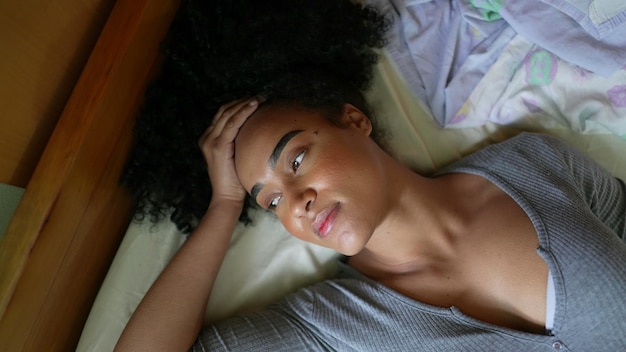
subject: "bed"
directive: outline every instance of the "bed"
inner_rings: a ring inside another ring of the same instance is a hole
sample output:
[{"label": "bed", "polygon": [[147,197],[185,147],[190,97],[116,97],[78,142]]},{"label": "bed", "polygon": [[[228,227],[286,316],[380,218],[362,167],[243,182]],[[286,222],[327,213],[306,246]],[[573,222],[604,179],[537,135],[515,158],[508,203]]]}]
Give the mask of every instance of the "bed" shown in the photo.
[{"label": "bed", "polygon": [[[171,222],[131,222],[130,200],[117,183],[130,143],[133,117],[141,103],[141,96],[149,80],[158,68],[157,49],[178,6],[178,1],[118,0],[85,71],[26,192],[2,245],[19,248],[16,255],[2,249],[2,268],[9,264],[16,269],[0,277],[4,310],[0,332],[0,341],[10,341],[7,350],[57,350],[110,351],[133,311],[150,285],[185,239]],[[524,130],[541,131],[558,136],[589,154],[617,176],[626,179],[626,139],[620,131],[626,118],[626,109],[614,104],[615,119],[596,123],[591,117],[586,124],[573,124],[564,111],[555,119],[548,119],[552,112],[522,98],[518,104],[504,104],[525,90],[512,78],[503,82],[503,70],[508,70],[518,47],[533,53],[532,44],[524,37],[511,37],[463,97],[449,104],[448,114],[437,114],[431,101],[421,98],[402,59],[400,47],[391,45],[384,51],[375,71],[374,83],[367,94],[394,156],[419,172],[429,173],[487,144],[506,139]],[[214,320],[239,312],[258,308],[297,288],[333,275],[335,253],[292,239],[271,216],[262,212],[254,212],[254,226],[238,225],[207,310]],[[605,76],[626,88],[625,71],[617,69]],[[519,115],[503,121],[496,106],[511,107]],[[386,9],[402,16],[400,1],[390,1],[395,7]],[[409,32],[404,28],[395,27],[396,40]],[[498,82],[498,92],[511,91],[493,96],[494,82]],[[618,88],[614,95],[619,101],[622,93]],[[569,93],[555,93],[564,99]]]},{"label": "bed", "polygon": [[[444,99],[449,112],[436,106],[436,100],[419,90],[425,87],[414,84],[425,80],[411,65],[421,62],[406,44],[412,31],[424,30],[413,23],[406,24],[408,6],[403,1],[372,1],[396,17],[389,44],[382,53],[382,57],[375,69],[374,84],[367,94],[394,156],[421,173],[429,173],[487,144],[506,139],[524,130],[542,131],[562,138],[589,154],[617,176],[626,179],[626,109],[613,99],[626,81],[626,70],[615,69],[607,75],[596,74],[554,56],[560,66],[559,77],[576,75],[587,88],[573,93],[565,88],[573,82],[554,79],[548,84],[534,84],[528,80],[525,63],[533,60],[533,55],[542,49],[514,31],[502,30],[501,47],[490,63],[478,65],[482,72],[474,84],[462,95],[452,92]],[[254,212],[254,226],[238,225],[208,307],[206,317],[215,320],[240,312],[259,308],[295,289],[333,275],[336,256],[334,252],[307,244],[290,237],[276,220],[264,212]],[[168,220],[158,224],[132,223],[128,229],[94,305],[78,346],[78,351],[111,350],[130,315],[150,285],[185,239]],[[584,119],[580,117],[585,106],[598,106],[594,114],[587,112]],[[609,91],[614,86],[615,94],[604,94],[599,99],[594,92]],[[461,66],[454,73],[461,76],[465,69]],[[570,98],[581,104],[571,108]],[[521,68],[511,72],[514,63]]]}]

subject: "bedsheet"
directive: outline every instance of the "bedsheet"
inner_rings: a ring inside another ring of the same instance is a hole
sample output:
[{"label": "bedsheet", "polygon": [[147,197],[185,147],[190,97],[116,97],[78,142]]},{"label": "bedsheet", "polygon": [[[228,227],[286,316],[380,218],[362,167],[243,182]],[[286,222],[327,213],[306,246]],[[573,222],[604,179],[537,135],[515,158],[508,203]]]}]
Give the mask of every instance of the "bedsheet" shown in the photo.
[{"label": "bedsheet", "polygon": [[442,126],[448,125],[462,105],[507,44],[517,33],[498,16],[484,9],[489,6],[472,6],[469,1],[379,0],[367,0],[368,4],[375,6],[390,19],[391,25],[387,38],[388,43],[386,48],[396,66],[417,97],[423,102],[436,121]]},{"label": "bedsheet", "polygon": [[614,134],[626,140],[626,67],[607,77],[588,71],[561,58],[518,35],[514,37],[477,85],[461,108],[446,127],[462,128],[480,125],[488,121],[500,124],[515,125],[520,128],[531,128],[538,126],[545,128],[568,128],[578,133],[591,134]]},{"label": "bedsheet", "polygon": [[[443,127],[467,127],[489,120],[499,123],[518,121],[507,111],[491,107],[497,101],[491,94],[501,97],[500,102],[512,97],[513,91],[502,96],[498,90],[484,88],[495,80],[500,90],[508,87],[501,85],[515,73],[510,89],[515,92],[523,88],[536,94],[538,85],[544,87],[541,100],[537,95],[519,100],[519,104],[527,104],[530,109],[511,108],[517,112],[528,111],[535,116],[540,108],[543,113],[554,114],[562,120],[565,115],[571,121],[563,121],[580,133],[612,133],[623,135],[623,122],[614,119],[626,115],[623,105],[626,93],[626,80],[623,73],[626,68],[626,5],[617,4],[615,0],[539,0],[517,1],[483,0],[368,0],[369,4],[378,7],[393,22],[388,38],[388,50],[397,69],[401,72],[416,97],[424,102],[435,120]],[[511,49],[511,41],[534,43],[534,47],[518,53]],[[563,102],[581,98],[575,112],[564,109]],[[482,94],[475,93],[469,105],[463,105],[482,82]],[[526,64],[527,72],[516,69],[520,63]],[[511,66],[491,69],[498,62]],[[501,58],[508,48],[509,59]],[[594,99],[594,95],[603,95],[605,99]],[[590,107],[582,107],[588,102],[592,103]],[[540,77],[542,70],[549,71]],[[573,120],[582,119],[582,124]]]},{"label": "bedsheet", "polygon": [[500,12],[501,16],[520,34],[529,40],[547,49],[563,59],[600,75],[609,76],[626,64],[626,3],[622,0],[530,0],[520,1],[504,0]]},{"label": "bedsheet", "polygon": [[[243,311],[255,309],[302,286],[322,279],[334,273],[337,253],[302,242],[290,236],[272,216],[260,211],[254,214],[254,226],[248,227],[238,225],[207,309],[207,321]],[[428,174],[487,144],[506,139],[520,132],[514,127],[496,124],[490,121],[480,126],[461,129],[441,129],[421,102],[415,98],[410,89],[388,58],[389,52],[385,54],[375,69],[373,86],[368,93],[368,99],[375,111],[375,117],[387,142],[386,148],[395,157],[421,173]],[[111,351],[134,309],[159,273],[184,240],[170,221],[164,221],[158,224],[135,223],[130,226],[97,297],[81,336],[77,351]],[[549,133],[561,137],[592,156],[613,173],[626,179],[626,142],[612,135],[581,135],[557,124],[557,129],[544,130]]]}]

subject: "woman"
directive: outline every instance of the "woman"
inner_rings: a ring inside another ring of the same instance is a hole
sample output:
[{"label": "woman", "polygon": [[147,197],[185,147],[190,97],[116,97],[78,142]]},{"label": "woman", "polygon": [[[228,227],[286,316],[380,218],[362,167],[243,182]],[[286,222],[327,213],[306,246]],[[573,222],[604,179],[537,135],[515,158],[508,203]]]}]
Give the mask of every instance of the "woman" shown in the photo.
[{"label": "woman", "polygon": [[[624,293],[626,289],[626,186],[587,158],[550,137],[526,134],[485,149],[453,165],[432,178],[421,177],[391,158],[370,139],[371,123],[363,112],[347,102],[339,115],[284,102],[267,101],[260,106],[258,97],[225,104],[199,142],[208,163],[214,198],[196,230],[145,297],[120,340],[119,349],[182,350],[191,347],[201,326],[204,309],[247,192],[262,206],[272,211],[295,237],[335,249],[346,256],[343,277],[299,291],[268,310],[209,326],[200,336],[199,346],[246,350],[419,350],[460,348],[470,350],[498,349],[539,350],[554,348],[593,350],[623,347],[626,342]],[[549,275],[555,297],[555,312],[547,312]]]},{"label": "woman", "polygon": [[[304,74],[299,92],[285,96],[284,89],[268,89],[259,97],[238,100],[222,106],[199,141],[213,191],[209,205],[193,233],[150,290],[134,314],[118,344],[118,350],[184,350],[196,343],[195,348],[283,351],[304,350],[537,350],[560,349],[587,350],[618,349],[626,344],[626,305],[623,299],[626,288],[626,192],[624,183],[614,178],[592,161],[550,137],[526,134],[482,150],[431,177],[421,177],[390,157],[369,137],[374,127],[356,89],[322,74]],[[248,195],[277,216],[290,233],[301,239],[335,249],[345,255],[339,277],[298,291],[264,311],[226,320],[205,328],[199,336],[204,310],[234,227]]]}]

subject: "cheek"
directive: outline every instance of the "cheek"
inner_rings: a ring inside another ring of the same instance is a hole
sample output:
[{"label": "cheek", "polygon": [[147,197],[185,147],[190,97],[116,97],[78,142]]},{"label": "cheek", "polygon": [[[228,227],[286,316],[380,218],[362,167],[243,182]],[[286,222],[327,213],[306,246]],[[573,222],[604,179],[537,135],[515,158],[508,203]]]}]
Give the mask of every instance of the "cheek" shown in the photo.
[{"label": "cheek", "polygon": [[319,165],[315,165],[315,181],[322,189],[326,189],[341,196],[346,197],[355,202],[360,206],[364,205],[363,203],[370,198],[374,190],[380,188],[379,170],[369,157],[366,151],[359,149],[354,149],[344,147],[335,149],[325,155]]},{"label": "cheek", "polygon": [[356,176],[364,168],[362,156],[359,156],[358,151],[351,150],[342,145],[338,145],[327,148],[317,156],[315,162],[308,171],[313,176],[311,181],[316,182],[320,182],[333,184],[339,182],[339,183],[348,181]]},{"label": "cheek", "polygon": [[283,226],[292,236],[304,241],[311,242],[309,236],[313,236],[310,230],[308,233],[307,230],[302,227],[301,223],[292,217],[281,214],[277,214],[279,220]]}]

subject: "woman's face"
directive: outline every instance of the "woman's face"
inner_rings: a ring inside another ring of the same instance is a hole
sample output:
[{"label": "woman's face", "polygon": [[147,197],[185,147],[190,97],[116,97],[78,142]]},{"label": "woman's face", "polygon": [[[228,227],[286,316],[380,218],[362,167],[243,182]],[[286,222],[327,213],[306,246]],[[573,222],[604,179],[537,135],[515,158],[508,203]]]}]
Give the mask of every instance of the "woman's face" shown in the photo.
[{"label": "woman's face", "polygon": [[261,206],[274,212],[287,230],[297,238],[333,249],[346,255],[354,255],[362,250],[389,208],[383,191],[384,169],[381,161],[376,157],[382,152],[369,137],[371,126],[369,119],[353,106],[347,104],[337,124],[333,123],[319,112],[290,106],[263,106],[248,119],[237,136],[235,162],[238,175],[243,186]]}]

